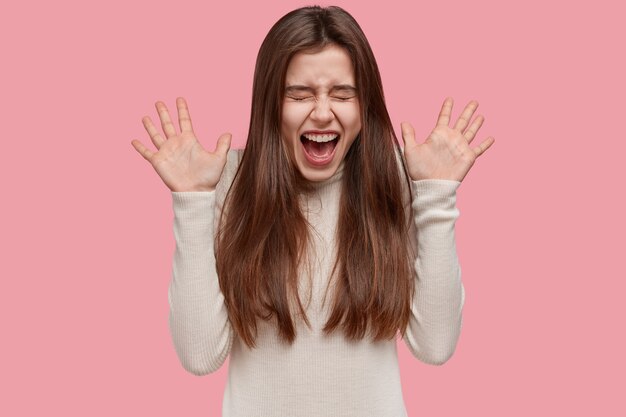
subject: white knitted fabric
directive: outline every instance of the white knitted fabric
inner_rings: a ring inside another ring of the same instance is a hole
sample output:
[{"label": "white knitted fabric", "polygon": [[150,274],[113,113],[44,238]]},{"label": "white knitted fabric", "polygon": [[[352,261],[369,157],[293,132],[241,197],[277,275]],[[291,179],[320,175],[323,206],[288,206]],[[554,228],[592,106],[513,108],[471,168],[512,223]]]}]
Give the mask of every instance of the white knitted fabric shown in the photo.
[{"label": "white knitted fabric", "polygon": [[[184,369],[195,375],[205,375],[217,370],[229,355],[228,379],[223,398],[222,417],[407,417],[402,394],[396,347],[396,340],[374,343],[367,338],[357,343],[347,341],[340,330],[326,337],[321,330],[327,319],[329,300],[322,306],[322,299],[332,265],[335,244],[333,237],[337,222],[343,163],[333,177],[318,185],[318,194],[306,201],[308,219],[319,233],[314,233],[316,266],[311,281],[312,298],[306,314],[313,328],[309,329],[301,320],[297,320],[297,338],[292,347],[279,342],[275,327],[260,319],[256,349],[248,349],[231,328],[215,268],[214,239],[226,192],[233,180],[243,149],[230,149],[226,166],[216,190],[209,192],[172,192],[174,219],[173,229],[176,244],[168,296],[170,309],[169,324],[175,349]],[[412,181],[411,197],[414,219],[411,231],[412,245],[417,245],[418,254],[415,260],[416,295],[411,309],[412,313],[404,342],[412,354],[423,363],[439,365],[447,361],[455,350],[462,326],[462,312],[465,296],[456,249],[454,226],[459,213],[455,205],[459,181],[433,179]],[[308,289],[301,297],[306,307],[309,294]]]}]

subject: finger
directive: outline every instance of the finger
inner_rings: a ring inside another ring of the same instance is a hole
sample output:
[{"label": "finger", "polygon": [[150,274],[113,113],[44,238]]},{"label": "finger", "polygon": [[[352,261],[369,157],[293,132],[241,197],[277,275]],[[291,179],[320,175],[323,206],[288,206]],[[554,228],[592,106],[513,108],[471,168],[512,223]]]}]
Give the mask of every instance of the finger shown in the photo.
[{"label": "finger", "polygon": [[464,134],[464,135],[470,144],[472,140],[473,140],[477,132],[482,125],[484,121],[484,117],[482,115],[478,115],[471,125]]},{"label": "finger", "polygon": [[179,122],[181,133],[185,131],[193,131],[193,129],[186,100],[182,97],[178,97],[176,101],[177,106],[178,110],[178,114]]},{"label": "finger", "polygon": [[215,152],[220,155],[227,155],[230,146],[232,135],[229,133],[223,133],[218,139]]},{"label": "finger", "polygon": [[495,141],[494,137],[489,137],[473,149],[473,150],[476,154],[477,157],[483,154]]},{"label": "finger", "polygon": [[406,150],[407,146],[407,145],[413,147],[417,145],[415,138],[415,134],[414,129],[410,123],[406,122],[402,122],[401,125],[401,130],[402,136],[404,143],[404,147]]},{"label": "finger", "polygon": [[453,100],[452,97],[447,97],[443,103],[441,111],[440,111],[436,125],[439,126],[439,125],[448,126],[452,109],[453,104]]},{"label": "finger", "polygon": [[145,116],[142,120],[144,126],[149,135],[152,142],[158,150],[165,140],[161,135],[148,116]]},{"label": "finger", "polygon": [[176,131],[174,126],[170,118],[168,110],[166,106],[163,102],[159,101],[155,103],[155,105],[160,118],[162,127],[165,134],[168,139],[176,135]]},{"label": "finger", "polygon": [[141,142],[137,140],[135,140],[131,141],[131,143],[136,150],[147,160],[151,162],[152,156],[153,158],[154,153],[144,146]]},{"label": "finger", "polygon": [[454,129],[463,132],[469,123],[473,114],[478,106],[478,101],[472,100],[465,108],[461,115],[459,117],[455,124]]}]

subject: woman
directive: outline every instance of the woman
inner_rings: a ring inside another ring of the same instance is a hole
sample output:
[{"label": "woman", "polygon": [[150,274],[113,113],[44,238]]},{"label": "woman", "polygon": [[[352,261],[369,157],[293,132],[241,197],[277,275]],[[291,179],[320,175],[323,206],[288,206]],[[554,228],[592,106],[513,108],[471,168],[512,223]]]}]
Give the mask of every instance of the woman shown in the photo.
[{"label": "woman", "polygon": [[434,130],[423,144],[417,144],[411,124],[401,124],[405,149],[400,148],[385,106],[380,76],[371,48],[356,21],[341,8],[313,6],[291,11],[274,25],[261,46],[255,68],[250,126],[245,150],[230,149],[230,133],[219,137],[215,152],[206,152],[195,138],[185,99],[176,99],[181,133],[177,134],[163,102],[156,103],[166,140],[146,116],[143,122],[158,152],[149,151],[138,140],[131,143],[148,160],[172,192],[176,247],[169,290],[170,326],[175,348],[185,370],[200,376],[216,371],[230,354],[229,373],[223,404],[223,416],[406,416],[395,349],[398,330],[412,354],[424,363],[441,365],[453,355],[461,329],[464,292],[455,246],[454,225],[459,213],[455,206],[456,190],[476,159],[495,141],[491,137],[475,148],[468,147],[484,120],[479,116],[467,127],[478,103],[469,103],[453,127],[448,127],[453,101],[446,98]]}]

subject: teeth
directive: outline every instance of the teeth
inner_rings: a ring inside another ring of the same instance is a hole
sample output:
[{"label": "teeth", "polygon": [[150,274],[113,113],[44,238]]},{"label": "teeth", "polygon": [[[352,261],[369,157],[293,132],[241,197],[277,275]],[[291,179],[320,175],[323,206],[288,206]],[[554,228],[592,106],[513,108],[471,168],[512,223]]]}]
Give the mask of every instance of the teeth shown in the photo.
[{"label": "teeth", "polygon": [[314,134],[304,134],[303,136],[310,140],[317,142],[328,142],[338,137],[338,135],[336,134],[326,134],[322,135]]}]

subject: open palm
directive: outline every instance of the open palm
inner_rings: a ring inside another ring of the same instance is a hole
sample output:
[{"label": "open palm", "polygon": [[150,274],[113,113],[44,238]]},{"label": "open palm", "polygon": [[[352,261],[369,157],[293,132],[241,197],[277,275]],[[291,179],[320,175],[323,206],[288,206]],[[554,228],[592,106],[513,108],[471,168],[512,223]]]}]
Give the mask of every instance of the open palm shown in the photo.
[{"label": "open palm", "polygon": [[489,137],[473,149],[469,145],[484,121],[484,116],[478,116],[468,129],[469,122],[478,105],[477,101],[471,101],[465,108],[453,128],[449,127],[450,117],[452,109],[453,101],[449,96],[444,102],[435,127],[423,144],[416,143],[414,129],[408,122],[401,123],[403,141],[405,145],[404,154],[409,174],[413,180],[434,179],[444,179],[462,181],[477,158],[489,148],[495,141],[494,137]]},{"label": "open palm", "polygon": [[158,152],[154,152],[148,149],[137,139],[130,142],[144,158],[149,161],[168,188],[172,191],[210,191],[214,190],[220,178],[225,165],[232,135],[225,133],[221,135],[216,146],[215,152],[207,152],[197,140],[193,131],[191,120],[185,98],[180,97],[176,99],[180,129],[180,134],[177,133],[164,103],[159,101],[155,104],[158,112],[166,139],[163,138],[147,115],[141,120]]}]

